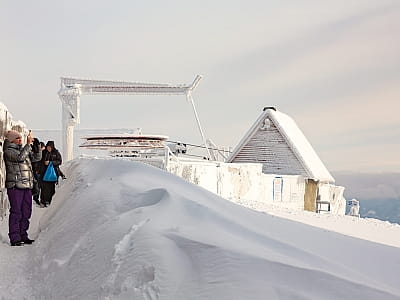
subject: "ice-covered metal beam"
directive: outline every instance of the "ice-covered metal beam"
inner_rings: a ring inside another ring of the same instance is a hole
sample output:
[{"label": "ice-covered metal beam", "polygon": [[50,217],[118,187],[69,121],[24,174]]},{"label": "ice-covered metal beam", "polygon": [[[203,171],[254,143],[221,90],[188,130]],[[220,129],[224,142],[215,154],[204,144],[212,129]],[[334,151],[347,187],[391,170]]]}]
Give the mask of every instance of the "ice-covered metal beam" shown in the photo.
[{"label": "ice-covered metal beam", "polygon": [[198,84],[202,77],[201,75],[197,75],[194,80],[190,85],[180,84],[175,85],[169,84],[147,83],[97,80],[69,78],[65,77],[61,77],[61,87],[58,93],[63,107],[62,118],[63,140],[63,150],[64,160],[68,161],[73,158],[73,129],[75,125],[80,123],[80,98],[81,94],[104,95],[186,95],[187,100],[191,103],[200,133],[202,137],[205,146],[209,155],[210,154],[194,103],[191,93]]},{"label": "ice-covered metal beam", "polygon": [[82,94],[101,94],[120,95],[122,94],[127,95],[131,94],[133,95],[137,94],[148,95],[184,95],[190,92],[195,88],[202,77],[201,75],[197,75],[193,83],[189,85],[181,84],[176,85],[151,83],[128,82],[118,81],[106,81],[83,79],[61,77],[61,88],[60,92],[78,87]]}]

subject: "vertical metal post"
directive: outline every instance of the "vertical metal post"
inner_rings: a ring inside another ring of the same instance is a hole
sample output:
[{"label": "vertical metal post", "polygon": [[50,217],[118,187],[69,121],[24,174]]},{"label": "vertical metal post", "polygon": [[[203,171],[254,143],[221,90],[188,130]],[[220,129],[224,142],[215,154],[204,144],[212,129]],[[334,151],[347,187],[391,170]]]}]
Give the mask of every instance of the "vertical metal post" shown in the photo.
[{"label": "vertical metal post", "polygon": [[205,136],[202,129],[195,105],[190,91],[186,94],[188,100],[192,105],[192,106],[197,123],[199,131],[200,131],[201,136],[203,140],[204,145],[206,148],[209,158],[211,157],[211,154],[208,146],[206,140]]},{"label": "vertical metal post", "polygon": [[73,144],[74,128],[75,124],[79,124],[80,120],[80,93],[81,95],[80,85],[76,85],[66,88],[61,82],[61,88],[58,94],[62,103],[62,129],[63,151],[63,160],[68,161],[73,159]]},{"label": "vertical metal post", "polygon": [[70,112],[65,103],[62,104],[63,109],[62,116],[62,133],[63,159],[64,161],[68,161],[73,159],[73,146],[74,128],[74,124],[75,123],[71,122]]},{"label": "vertical metal post", "polygon": [[170,171],[168,170],[169,162],[169,148],[166,146],[164,150],[165,150],[165,163],[164,167],[165,165],[165,170]]}]

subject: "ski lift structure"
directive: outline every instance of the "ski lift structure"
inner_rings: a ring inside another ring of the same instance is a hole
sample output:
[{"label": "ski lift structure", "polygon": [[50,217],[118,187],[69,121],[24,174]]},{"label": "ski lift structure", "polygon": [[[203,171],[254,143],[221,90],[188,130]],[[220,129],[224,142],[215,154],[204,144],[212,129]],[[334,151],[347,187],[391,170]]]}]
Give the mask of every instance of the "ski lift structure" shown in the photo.
[{"label": "ski lift structure", "polygon": [[[206,139],[204,132],[202,128],[192,95],[193,91],[197,86],[202,77],[201,75],[197,75],[191,84],[171,84],[128,82],[82,79],[61,77],[61,87],[58,93],[60,99],[62,103],[62,121],[63,155],[66,161],[73,159],[73,134],[74,126],[80,123],[80,99],[82,95],[184,95],[191,105],[204,146],[203,146],[207,153],[207,159],[216,160],[216,154],[210,150],[210,145],[214,145],[211,141]],[[118,149],[121,156],[124,150],[129,155],[134,155],[134,152],[141,153],[145,152],[150,153],[151,149],[156,150],[167,147],[164,138],[160,136],[148,135],[142,135],[141,133],[137,135],[87,137],[85,142],[81,147],[96,149],[104,149],[113,150]],[[179,146],[178,142],[174,143]]]}]

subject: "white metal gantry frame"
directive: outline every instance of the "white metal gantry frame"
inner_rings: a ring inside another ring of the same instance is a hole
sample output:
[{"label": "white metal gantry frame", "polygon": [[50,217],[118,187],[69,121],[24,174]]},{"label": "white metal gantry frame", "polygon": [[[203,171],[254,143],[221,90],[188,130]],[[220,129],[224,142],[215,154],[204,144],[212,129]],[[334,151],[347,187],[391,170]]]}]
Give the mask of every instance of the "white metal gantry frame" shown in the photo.
[{"label": "white metal gantry frame", "polygon": [[203,142],[210,158],[210,151],[207,144],[194,103],[192,95],[193,90],[198,84],[202,77],[201,75],[197,75],[194,80],[190,85],[180,84],[175,85],[167,84],[109,81],[84,79],[69,78],[61,77],[61,87],[58,94],[62,103],[62,125],[63,147],[63,159],[66,161],[73,159],[73,136],[74,126],[80,123],[80,96],[84,94],[99,95],[179,95],[185,95],[187,99],[191,104]]}]

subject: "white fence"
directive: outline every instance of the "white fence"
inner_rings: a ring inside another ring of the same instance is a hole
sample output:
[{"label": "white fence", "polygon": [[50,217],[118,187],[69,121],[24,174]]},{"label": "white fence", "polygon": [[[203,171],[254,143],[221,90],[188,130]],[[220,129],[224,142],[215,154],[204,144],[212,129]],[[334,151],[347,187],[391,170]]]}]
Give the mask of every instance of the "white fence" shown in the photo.
[{"label": "white fence", "polygon": [[[299,211],[304,210],[305,182],[305,178],[300,175],[287,175],[265,174],[262,171],[262,164],[258,163],[230,163],[189,160],[181,160],[177,161],[169,161],[166,169],[170,172],[190,182],[200,186],[228,200],[259,210],[265,210],[269,205]],[[316,199],[319,209],[319,213],[325,211],[337,215],[345,215],[346,201],[343,196],[344,189],[343,187],[325,183],[318,183],[318,198]]]},{"label": "white fence", "polygon": [[299,210],[304,210],[305,179],[301,176],[295,175],[282,175],[266,174],[262,173],[262,164],[254,163],[231,163],[196,161],[191,160],[178,162],[170,161],[167,168],[168,171],[190,182],[198,185],[224,198],[237,203],[244,204],[249,207],[258,208],[262,207],[266,204]]}]

